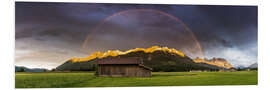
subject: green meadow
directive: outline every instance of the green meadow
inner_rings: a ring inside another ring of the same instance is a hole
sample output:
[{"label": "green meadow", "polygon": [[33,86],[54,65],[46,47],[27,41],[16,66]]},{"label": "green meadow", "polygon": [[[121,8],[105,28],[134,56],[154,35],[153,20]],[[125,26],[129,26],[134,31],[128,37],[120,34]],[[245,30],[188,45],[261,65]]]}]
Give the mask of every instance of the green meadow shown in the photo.
[{"label": "green meadow", "polygon": [[237,72],[152,72],[152,77],[143,78],[129,77],[98,77],[94,76],[94,72],[50,72],[38,73],[16,72],[15,75],[15,87],[18,88],[71,88],[76,87],[74,88],[83,87],[124,87],[147,86],[198,86],[221,85],[257,85],[258,74],[257,71],[239,71]]}]

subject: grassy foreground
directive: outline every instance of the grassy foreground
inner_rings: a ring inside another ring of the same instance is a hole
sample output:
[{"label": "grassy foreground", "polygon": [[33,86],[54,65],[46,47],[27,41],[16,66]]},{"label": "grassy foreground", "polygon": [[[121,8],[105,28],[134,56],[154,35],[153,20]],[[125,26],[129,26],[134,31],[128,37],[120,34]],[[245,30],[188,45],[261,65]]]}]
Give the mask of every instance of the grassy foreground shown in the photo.
[{"label": "grassy foreground", "polygon": [[15,73],[15,87],[18,88],[55,88],[78,87],[110,87],[145,86],[187,86],[210,85],[257,85],[257,80],[258,76],[256,71],[243,71],[241,72],[152,72],[152,77],[146,78],[142,78],[114,77],[95,77],[93,72],[59,72],[37,73]]}]

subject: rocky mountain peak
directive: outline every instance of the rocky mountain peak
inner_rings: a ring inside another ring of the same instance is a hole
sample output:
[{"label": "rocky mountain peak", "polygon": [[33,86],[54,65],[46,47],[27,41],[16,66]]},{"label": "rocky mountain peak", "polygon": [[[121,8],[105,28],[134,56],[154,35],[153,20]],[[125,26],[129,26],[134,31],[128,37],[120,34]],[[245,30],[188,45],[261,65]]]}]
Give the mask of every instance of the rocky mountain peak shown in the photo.
[{"label": "rocky mountain peak", "polygon": [[209,60],[205,58],[206,59],[202,59],[197,57],[198,58],[193,59],[194,62],[199,63],[204,63],[217,66],[229,69],[230,68],[232,68],[232,66],[226,59],[222,58],[213,58]]}]

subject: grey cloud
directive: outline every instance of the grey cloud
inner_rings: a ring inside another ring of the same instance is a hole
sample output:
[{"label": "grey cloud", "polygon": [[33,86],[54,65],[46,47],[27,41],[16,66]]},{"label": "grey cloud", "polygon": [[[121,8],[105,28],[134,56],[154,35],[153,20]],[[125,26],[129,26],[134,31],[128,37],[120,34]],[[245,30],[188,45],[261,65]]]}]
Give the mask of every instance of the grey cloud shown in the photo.
[{"label": "grey cloud", "polygon": [[[146,48],[153,45],[167,46],[171,48],[180,49],[185,52],[195,56],[198,55],[198,49],[190,37],[190,33],[185,32],[182,25],[170,18],[150,12],[131,12],[127,14],[114,17],[97,29],[94,28],[107,17],[117,12],[125,10],[142,8],[160,10],[181,19],[192,31],[198,39],[202,46],[202,47],[208,58],[215,57],[223,57],[227,59],[234,65],[246,65],[250,62],[255,62],[257,57],[257,7],[251,6],[230,6],[186,5],[151,5],[129,4],[103,4],[71,3],[27,3],[17,2],[15,9],[16,14],[15,16],[16,22],[15,26],[16,30],[16,61],[20,64],[25,64],[33,62],[48,62],[50,67],[58,65],[71,57],[84,57],[95,51],[104,51],[110,49],[116,49],[125,50],[136,47],[141,47]],[[89,34],[87,50],[82,48],[82,44],[88,34]],[[40,56],[31,56],[30,53],[40,53]],[[251,57],[249,59],[245,57]],[[230,55],[235,55],[231,57]],[[38,58],[43,58],[39,60]]]}]

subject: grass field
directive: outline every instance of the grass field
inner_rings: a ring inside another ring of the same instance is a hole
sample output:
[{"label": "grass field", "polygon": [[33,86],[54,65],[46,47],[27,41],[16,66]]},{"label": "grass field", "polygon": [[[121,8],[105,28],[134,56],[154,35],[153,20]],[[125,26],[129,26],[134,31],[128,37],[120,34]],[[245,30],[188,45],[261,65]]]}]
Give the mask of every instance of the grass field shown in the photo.
[{"label": "grass field", "polygon": [[93,72],[59,72],[37,73],[15,73],[15,87],[18,88],[56,88],[79,87],[117,87],[140,86],[183,86],[216,85],[257,85],[257,80],[258,76],[256,71],[243,71],[239,72],[154,72],[152,73],[152,77],[146,78],[134,78],[124,77],[95,77]]}]

